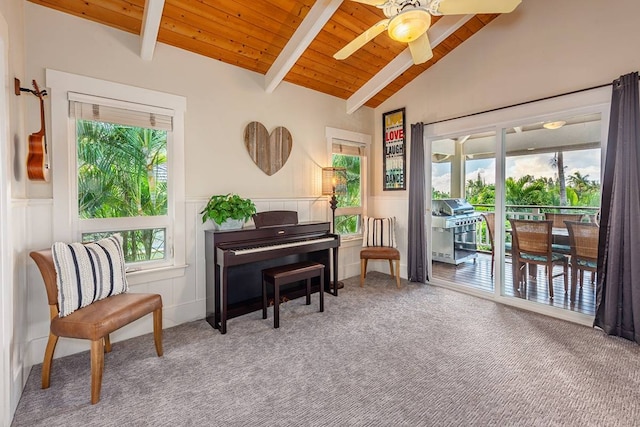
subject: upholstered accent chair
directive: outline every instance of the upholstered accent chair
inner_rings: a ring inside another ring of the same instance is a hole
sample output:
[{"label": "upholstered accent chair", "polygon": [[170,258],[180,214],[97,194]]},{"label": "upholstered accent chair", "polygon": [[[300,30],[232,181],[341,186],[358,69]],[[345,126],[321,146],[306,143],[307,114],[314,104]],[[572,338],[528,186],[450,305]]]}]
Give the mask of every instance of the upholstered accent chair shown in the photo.
[{"label": "upholstered accent chair", "polygon": [[30,256],[35,262],[43,278],[48,300],[50,316],[50,331],[43,362],[42,373],[42,388],[47,389],[50,384],[50,376],[54,353],[59,337],[64,337],[89,340],[91,344],[91,403],[95,404],[100,400],[100,395],[104,362],[104,353],[111,351],[110,333],[148,314],[153,312],[153,332],[157,356],[162,356],[163,352],[162,343],[162,303],[161,296],[157,294],[122,293],[104,298],[77,309],[68,315],[60,316],[58,296],[57,273],[54,264],[52,249],[45,249],[31,252]]}]

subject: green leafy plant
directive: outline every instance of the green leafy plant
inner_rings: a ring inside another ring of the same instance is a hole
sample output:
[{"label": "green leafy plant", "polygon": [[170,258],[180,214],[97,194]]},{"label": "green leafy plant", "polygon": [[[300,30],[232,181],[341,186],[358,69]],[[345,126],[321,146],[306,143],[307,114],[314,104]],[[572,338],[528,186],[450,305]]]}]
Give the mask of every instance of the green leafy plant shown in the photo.
[{"label": "green leafy plant", "polygon": [[212,195],[207,204],[201,212],[203,223],[210,219],[220,225],[228,219],[242,220],[246,221],[256,213],[256,208],[254,203],[249,199],[244,199],[236,194],[228,194],[224,195]]}]

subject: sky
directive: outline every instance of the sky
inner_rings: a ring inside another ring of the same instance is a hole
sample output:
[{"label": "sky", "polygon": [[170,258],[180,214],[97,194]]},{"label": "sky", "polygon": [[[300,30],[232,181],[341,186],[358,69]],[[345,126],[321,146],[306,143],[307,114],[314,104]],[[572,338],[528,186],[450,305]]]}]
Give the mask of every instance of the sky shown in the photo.
[{"label": "sky", "polygon": [[[540,154],[506,157],[506,176],[517,179],[528,174],[536,177],[547,177],[556,178],[556,170],[550,165],[550,161],[553,157],[553,153]],[[601,158],[601,149],[592,149],[590,150],[570,151],[564,153],[565,173],[566,178],[578,171],[589,180],[600,182]],[[467,160],[465,182],[478,179],[478,172],[486,184],[495,184],[495,159]],[[444,192],[450,192],[450,163],[432,163],[432,184],[435,189]]]}]

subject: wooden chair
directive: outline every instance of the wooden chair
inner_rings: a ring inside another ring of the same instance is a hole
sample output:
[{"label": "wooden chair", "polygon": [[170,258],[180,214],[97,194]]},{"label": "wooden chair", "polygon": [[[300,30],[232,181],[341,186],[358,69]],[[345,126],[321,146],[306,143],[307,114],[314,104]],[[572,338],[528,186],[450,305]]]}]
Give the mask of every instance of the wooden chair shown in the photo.
[{"label": "wooden chair", "polygon": [[[363,287],[366,276],[367,267],[369,259],[384,260],[388,260],[390,269],[391,276],[396,278],[397,289],[401,287],[400,280],[400,251],[396,249],[395,228],[395,217],[383,218],[364,217],[362,226],[363,236],[363,248],[360,252],[361,267],[360,286]],[[394,275],[394,260],[396,265]]]},{"label": "wooden chair", "polygon": [[162,303],[161,296],[157,294],[124,293],[111,296],[93,303],[77,310],[65,317],[60,318],[57,297],[58,292],[56,281],[57,277],[51,249],[45,250],[33,251],[29,254],[38,267],[43,278],[48,300],[50,316],[50,333],[44,357],[42,371],[42,388],[47,389],[50,384],[50,374],[55,348],[59,337],[86,339],[91,341],[91,403],[96,404],[100,398],[101,385],[104,362],[104,352],[111,352],[110,333],[148,314],[153,312],[153,331],[156,351],[158,356],[162,356]]},{"label": "wooden chair", "polygon": [[[543,265],[547,268],[549,295],[550,299],[554,297],[553,290],[553,278],[564,274],[564,283],[565,293],[568,293],[568,260],[566,256],[552,251],[552,221],[542,221],[518,220],[510,219],[514,244],[512,254],[514,264],[519,266],[532,264],[537,265]],[[514,268],[514,273],[519,284],[522,279],[522,275],[524,271],[526,281],[526,268]],[[562,264],[563,272],[556,275],[553,274],[553,266]]]},{"label": "wooden chair", "polygon": [[[492,255],[491,264],[491,278],[494,274],[495,260],[495,247],[494,243],[495,229],[495,212],[482,212],[481,214],[486,224],[490,242],[491,248],[491,257]],[[505,244],[505,252],[511,252],[511,244],[507,242]]]},{"label": "wooden chair", "polygon": [[599,240],[599,228],[597,224],[593,223],[586,223],[570,221],[565,222],[568,229],[571,252],[571,265],[572,269],[571,288],[571,301],[575,301],[576,291],[579,273],[580,277],[579,282],[582,288],[585,270],[592,272],[592,276],[597,273],[598,242]]},{"label": "wooden chair", "polygon": [[[367,247],[362,249],[360,253],[361,267],[360,286],[363,287],[367,269],[368,260],[373,259],[377,259],[388,260],[390,269],[390,275],[396,278],[397,289],[401,287],[400,282],[400,253],[397,248],[389,247]],[[394,268],[393,264],[394,260],[396,265],[394,275]]]},{"label": "wooden chair", "polygon": [[567,221],[580,222],[585,214],[579,214],[557,213],[545,213],[545,220],[552,221],[552,228],[566,228],[565,222]]}]

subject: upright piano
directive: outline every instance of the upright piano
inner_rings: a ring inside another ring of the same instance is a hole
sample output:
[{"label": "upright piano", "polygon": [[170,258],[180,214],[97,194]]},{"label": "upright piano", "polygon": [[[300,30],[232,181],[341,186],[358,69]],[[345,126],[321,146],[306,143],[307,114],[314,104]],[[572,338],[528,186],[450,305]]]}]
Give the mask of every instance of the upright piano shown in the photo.
[{"label": "upright piano", "polygon": [[[253,311],[260,310],[262,306],[261,285],[263,269],[308,260],[325,264],[324,290],[337,296],[337,287],[331,287],[330,282],[337,283],[337,264],[340,241],[339,235],[330,233],[330,222],[302,222],[294,225],[281,225],[258,228],[251,227],[239,230],[227,231],[206,230],[205,236],[206,280],[206,321],[222,333],[226,333],[228,320]],[[281,297],[291,299],[304,295],[305,289],[301,282],[282,289]],[[319,281],[312,284],[312,292],[319,291]],[[334,262],[333,272],[330,268],[332,257]]]}]

